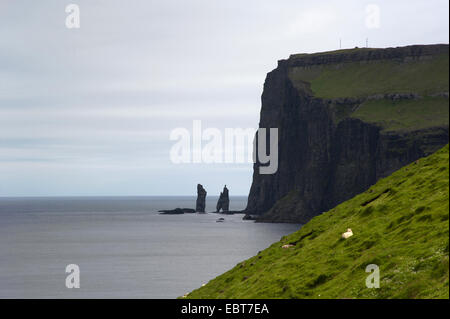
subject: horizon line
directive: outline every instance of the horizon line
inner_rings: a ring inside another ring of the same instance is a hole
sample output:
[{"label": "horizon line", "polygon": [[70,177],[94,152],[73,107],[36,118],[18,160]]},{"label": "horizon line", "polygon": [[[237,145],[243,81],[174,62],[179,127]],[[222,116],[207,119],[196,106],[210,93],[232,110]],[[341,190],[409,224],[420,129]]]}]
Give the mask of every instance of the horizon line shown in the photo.
[{"label": "horizon line", "polygon": [[[88,197],[142,197],[195,197],[198,195],[16,195],[6,196],[0,195],[0,199],[11,198],[46,198],[53,197],[68,198],[73,197],[71,198]],[[237,194],[235,195],[228,195],[231,197],[248,197],[248,195]],[[215,197],[219,197],[219,195],[210,195],[208,196]]]}]

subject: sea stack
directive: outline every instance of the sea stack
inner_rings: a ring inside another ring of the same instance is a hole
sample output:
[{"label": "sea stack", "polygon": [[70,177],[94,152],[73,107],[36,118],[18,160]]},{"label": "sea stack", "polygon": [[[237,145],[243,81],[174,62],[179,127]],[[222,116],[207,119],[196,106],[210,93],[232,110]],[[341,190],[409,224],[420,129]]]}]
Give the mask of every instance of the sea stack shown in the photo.
[{"label": "sea stack", "polygon": [[205,213],[205,201],[207,193],[206,191],[201,184],[198,184],[197,187],[197,193],[196,208],[196,212],[203,213]]},{"label": "sea stack", "polygon": [[229,211],[229,196],[227,188],[225,184],[223,191],[223,192],[220,193],[220,195],[216,208],[216,212],[220,212],[222,210],[224,213]]}]

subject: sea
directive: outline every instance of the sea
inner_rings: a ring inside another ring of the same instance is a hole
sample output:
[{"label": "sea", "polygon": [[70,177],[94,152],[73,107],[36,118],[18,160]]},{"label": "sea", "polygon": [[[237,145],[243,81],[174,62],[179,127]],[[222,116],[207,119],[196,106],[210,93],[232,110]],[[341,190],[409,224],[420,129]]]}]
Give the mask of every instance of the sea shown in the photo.
[{"label": "sea", "polygon": [[[242,220],[243,215],[194,214],[174,215],[161,215],[157,211],[162,209],[185,208],[195,208],[195,197],[154,196],[150,197],[60,197],[0,198],[0,298],[176,298],[199,287],[233,267],[238,263],[256,254],[284,236],[300,229],[300,224],[282,224],[258,223]],[[245,208],[247,197],[230,197],[230,210],[241,210]],[[214,212],[217,197],[207,196],[206,211]],[[73,287],[77,281],[73,279],[76,274],[80,288]],[[224,222],[216,222],[220,217],[224,218]]]}]

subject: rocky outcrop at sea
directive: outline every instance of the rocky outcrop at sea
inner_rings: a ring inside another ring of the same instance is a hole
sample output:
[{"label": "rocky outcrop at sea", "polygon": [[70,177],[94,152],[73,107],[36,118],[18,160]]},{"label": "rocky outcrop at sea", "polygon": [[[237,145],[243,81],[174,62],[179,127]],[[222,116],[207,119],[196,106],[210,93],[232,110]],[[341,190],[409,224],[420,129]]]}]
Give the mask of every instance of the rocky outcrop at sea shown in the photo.
[{"label": "rocky outcrop at sea", "polygon": [[225,213],[229,211],[229,192],[225,184],[223,191],[220,194],[216,207],[216,212],[221,212],[221,211]]},{"label": "rocky outcrop at sea", "polygon": [[188,213],[195,213],[195,211],[194,209],[186,208],[174,208],[176,209],[168,210],[159,210],[158,212],[161,214],[172,215],[176,215]]},{"label": "rocky outcrop at sea", "polygon": [[201,184],[198,184],[197,187],[197,193],[196,208],[196,212],[201,213],[205,213],[205,205],[207,192],[206,191]]}]

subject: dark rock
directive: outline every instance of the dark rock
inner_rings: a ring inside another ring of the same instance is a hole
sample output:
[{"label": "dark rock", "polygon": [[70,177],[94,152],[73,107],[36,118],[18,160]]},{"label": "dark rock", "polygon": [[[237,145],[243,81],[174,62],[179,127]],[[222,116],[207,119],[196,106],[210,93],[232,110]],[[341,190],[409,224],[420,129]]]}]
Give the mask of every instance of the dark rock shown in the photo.
[{"label": "dark rock", "polygon": [[170,210],[160,210],[159,212],[162,214],[176,215],[188,213],[187,214],[198,212],[203,213],[205,212],[205,201],[207,192],[206,191],[201,184],[197,184],[197,194],[196,209],[186,208],[178,208]]},{"label": "dark rock", "polygon": [[[259,173],[260,162],[254,164],[253,180],[244,219],[256,219],[260,221],[306,223],[313,217],[366,190],[378,180],[391,174],[398,169],[422,157],[430,154],[448,143],[449,135],[449,126],[433,127],[411,131],[383,131],[380,127],[349,116],[338,122],[334,121],[334,114],[330,105],[335,104],[350,105],[350,109],[356,107],[364,100],[360,98],[345,98],[329,100],[314,97],[307,84],[303,88],[295,87],[289,77],[291,67],[304,67],[351,62],[388,59],[399,62],[429,59],[432,55],[448,54],[448,45],[433,45],[356,51],[340,54],[296,55],[287,60],[279,60],[278,67],[267,75],[262,96],[262,104],[259,127],[266,128],[278,128],[279,141],[278,148],[278,171],[271,175],[263,175]],[[375,95],[370,99],[417,99],[421,97],[412,92],[387,96]]]},{"label": "dark rock", "polygon": [[197,194],[196,207],[196,211],[200,213],[204,213],[205,211],[205,204],[207,192],[206,191],[201,184],[198,184],[197,187]]},{"label": "dark rock", "polygon": [[161,210],[157,212],[160,212],[160,214],[164,214],[173,215],[184,214],[184,211],[180,208],[175,208],[177,209],[169,210]]},{"label": "dark rock", "polygon": [[218,212],[216,211],[212,212],[209,213],[213,214],[218,214],[218,213],[226,215],[243,214],[245,214],[245,210],[237,211],[233,211],[229,210],[224,212]]},{"label": "dark rock", "polygon": [[176,215],[188,213],[195,213],[195,211],[194,209],[186,208],[175,208],[177,209],[169,210],[161,210],[157,212],[160,212],[161,214]]},{"label": "dark rock", "polygon": [[223,191],[222,193],[221,191],[216,207],[216,212],[221,212],[221,211],[225,213],[229,211],[229,192],[225,184]]}]

